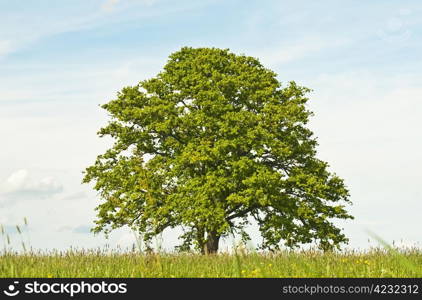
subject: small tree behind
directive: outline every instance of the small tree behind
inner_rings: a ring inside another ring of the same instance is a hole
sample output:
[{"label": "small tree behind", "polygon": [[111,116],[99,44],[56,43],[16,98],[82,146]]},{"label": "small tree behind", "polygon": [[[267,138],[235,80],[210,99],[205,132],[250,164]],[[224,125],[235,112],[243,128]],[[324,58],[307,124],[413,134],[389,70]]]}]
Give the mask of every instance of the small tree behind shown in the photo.
[{"label": "small tree behind", "polygon": [[111,136],[115,141],[114,146],[98,157],[94,165],[86,168],[84,183],[93,181],[104,202],[97,207],[98,217],[94,232],[107,231],[126,225],[142,233],[146,242],[167,228],[183,227],[180,250],[188,250],[194,247],[204,253],[217,252],[220,238],[231,233],[240,233],[244,239],[250,238],[244,230],[251,220],[256,220],[263,238],[262,249],[277,249],[283,244],[289,248],[316,241],[321,249],[331,249],[348,240],[332,222],[333,218],[347,219],[353,218],[345,210],[349,195],[342,179],[327,170],[328,164],[316,158],[316,140],[305,126],[311,113],[306,107],[308,89],[291,82],[283,88],[275,73],[263,67],[257,59],[214,48],[184,48],[171,55],[163,71],[153,78],[140,82],[137,86],[123,88],[116,99],[102,106],[111,116],[110,122],[98,132],[100,136]]}]

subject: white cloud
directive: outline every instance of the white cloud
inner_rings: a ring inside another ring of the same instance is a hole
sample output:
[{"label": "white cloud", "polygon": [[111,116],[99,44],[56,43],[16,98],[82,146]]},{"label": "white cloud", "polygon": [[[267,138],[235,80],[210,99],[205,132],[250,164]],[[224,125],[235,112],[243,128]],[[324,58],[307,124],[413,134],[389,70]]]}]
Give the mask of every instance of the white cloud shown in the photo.
[{"label": "white cloud", "polygon": [[15,196],[20,196],[24,195],[35,196],[47,197],[57,193],[59,193],[63,190],[63,186],[54,178],[50,176],[42,178],[38,180],[34,180],[30,178],[28,170],[22,169],[12,173],[6,180],[2,185],[0,190],[3,194]]},{"label": "white cloud", "polygon": [[283,43],[276,46],[263,49],[259,49],[256,56],[260,58],[264,63],[272,66],[276,66],[298,60],[308,56],[326,49],[347,45],[350,41],[346,38],[342,39],[323,39],[319,37],[315,37],[311,36],[294,42],[289,41],[289,43]]},{"label": "white cloud", "polygon": [[[107,101],[107,98],[114,97],[117,91],[123,87],[129,85],[135,85],[141,80],[146,79],[153,76],[160,71],[161,66],[167,57],[163,55],[151,55],[140,58],[116,58],[106,64],[87,63],[85,67],[69,64],[64,64],[59,67],[38,65],[17,64],[12,68],[8,70],[0,70],[0,76],[4,75],[0,89],[0,102],[6,101],[10,103],[17,103],[32,99],[33,102],[47,102],[45,101],[74,103],[77,99],[86,99],[87,101],[95,101],[93,105]],[[38,70],[37,76],[34,76],[33,70]],[[15,80],[17,76],[20,80]],[[55,82],[54,86],[50,82]]]}]

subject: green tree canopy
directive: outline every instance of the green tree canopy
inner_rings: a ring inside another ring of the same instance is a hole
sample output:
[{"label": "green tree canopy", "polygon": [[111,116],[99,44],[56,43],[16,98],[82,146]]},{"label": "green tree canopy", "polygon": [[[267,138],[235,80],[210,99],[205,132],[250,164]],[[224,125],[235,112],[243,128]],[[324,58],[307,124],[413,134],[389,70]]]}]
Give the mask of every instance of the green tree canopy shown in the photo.
[{"label": "green tree canopy", "polygon": [[245,226],[255,219],[263,238],[262,248],[274,250],[283,245],[290,247],[315,242],[323,249],[330,249],[348,241],[345,235],[332,222],[333,218],[347,219],[352,218],[345,209],[350,194],[341,179],[327,170],[329,164],[316,158],[317,141],[305,126],[311,113],[306,107],[308,88],[298,86],[293,81],[284,86],[276,79],[276,74],[262,65],[256,58],[233,54],[227,49],[185,47],[171,55],[163,71],[153,78],[142,81],[136,86],[122,88],[116,99],[102,106],[111,115],[111,121],[97,134],[115,139],[114,145],[96,159],[95,164],[86,169],[83,182],[93,182],[103,201],[97,208],[98,216],[94,232],[108,231],[126,225],[142,233],[146,242],[167,228],[182,227],[180,250],[194,247],[204,253],[217,252],[220,238],[233,233],[248,238]]}]

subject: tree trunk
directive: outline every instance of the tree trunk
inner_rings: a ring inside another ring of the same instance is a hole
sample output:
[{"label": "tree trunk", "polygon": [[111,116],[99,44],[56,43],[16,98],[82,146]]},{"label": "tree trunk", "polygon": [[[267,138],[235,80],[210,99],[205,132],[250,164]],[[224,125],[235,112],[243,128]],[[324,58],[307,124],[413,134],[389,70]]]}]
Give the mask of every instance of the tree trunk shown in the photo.
[{"label": "tree trunk", "polygon": [[219,236],[215,231],[210,231],[212,232],[208,232],[207,236],[207,240],[205,244],[204,243],[203,254],[213,254],[217,253],[219,245],[220,234]]}]

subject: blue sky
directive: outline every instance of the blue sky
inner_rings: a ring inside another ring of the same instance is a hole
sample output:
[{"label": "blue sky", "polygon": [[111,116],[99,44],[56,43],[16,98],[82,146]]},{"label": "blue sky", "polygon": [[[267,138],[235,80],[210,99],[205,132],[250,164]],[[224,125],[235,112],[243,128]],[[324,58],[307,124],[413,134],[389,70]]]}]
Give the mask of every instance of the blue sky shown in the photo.
[{"label": "blue sky", "polygon": [[[420,168],[422,161],[421,116],[422,108],[422,37],[422,3],[417,1],[213,1],[113,0],[22,1],[0,0],[0,150],[0,221],[11,235],[17,249],[20,241],[12,229],[26,217],[29,221],[29,236],[32,247],[44,249],[75,247],[100,247],[106,244],[128,246],[134,238],[128,230],[117,230],[107,241],[102,235],[93,237],[88,231],[95,216],[94,208],[101,201],[88,185],[81,185],[82,170],[93,162],[96,156],[105,150],[111,141],[98,139],[95,132],[107,122],[107,116],[97,105],[112,100],[122,87],[135,84],[158,73],[171,53],[183,46],[210,46],[223,48],[259,58],[264,65],[277,73],[281,82],[293,81],[313,89],[308,106],[315,114],[309,125],[319,139],[318,156],[329,163],[332,170],[345,179],[354,204],[350,209],[356,220],[340,224],[350,238],[350,248],[367,248],[377,244],[368,240],[367,230],[371,230],[388,241],[403,245],[421,245],[421,213]],[[167,232],[164,236],[164,247],[176,244],[175,232]]]}]

